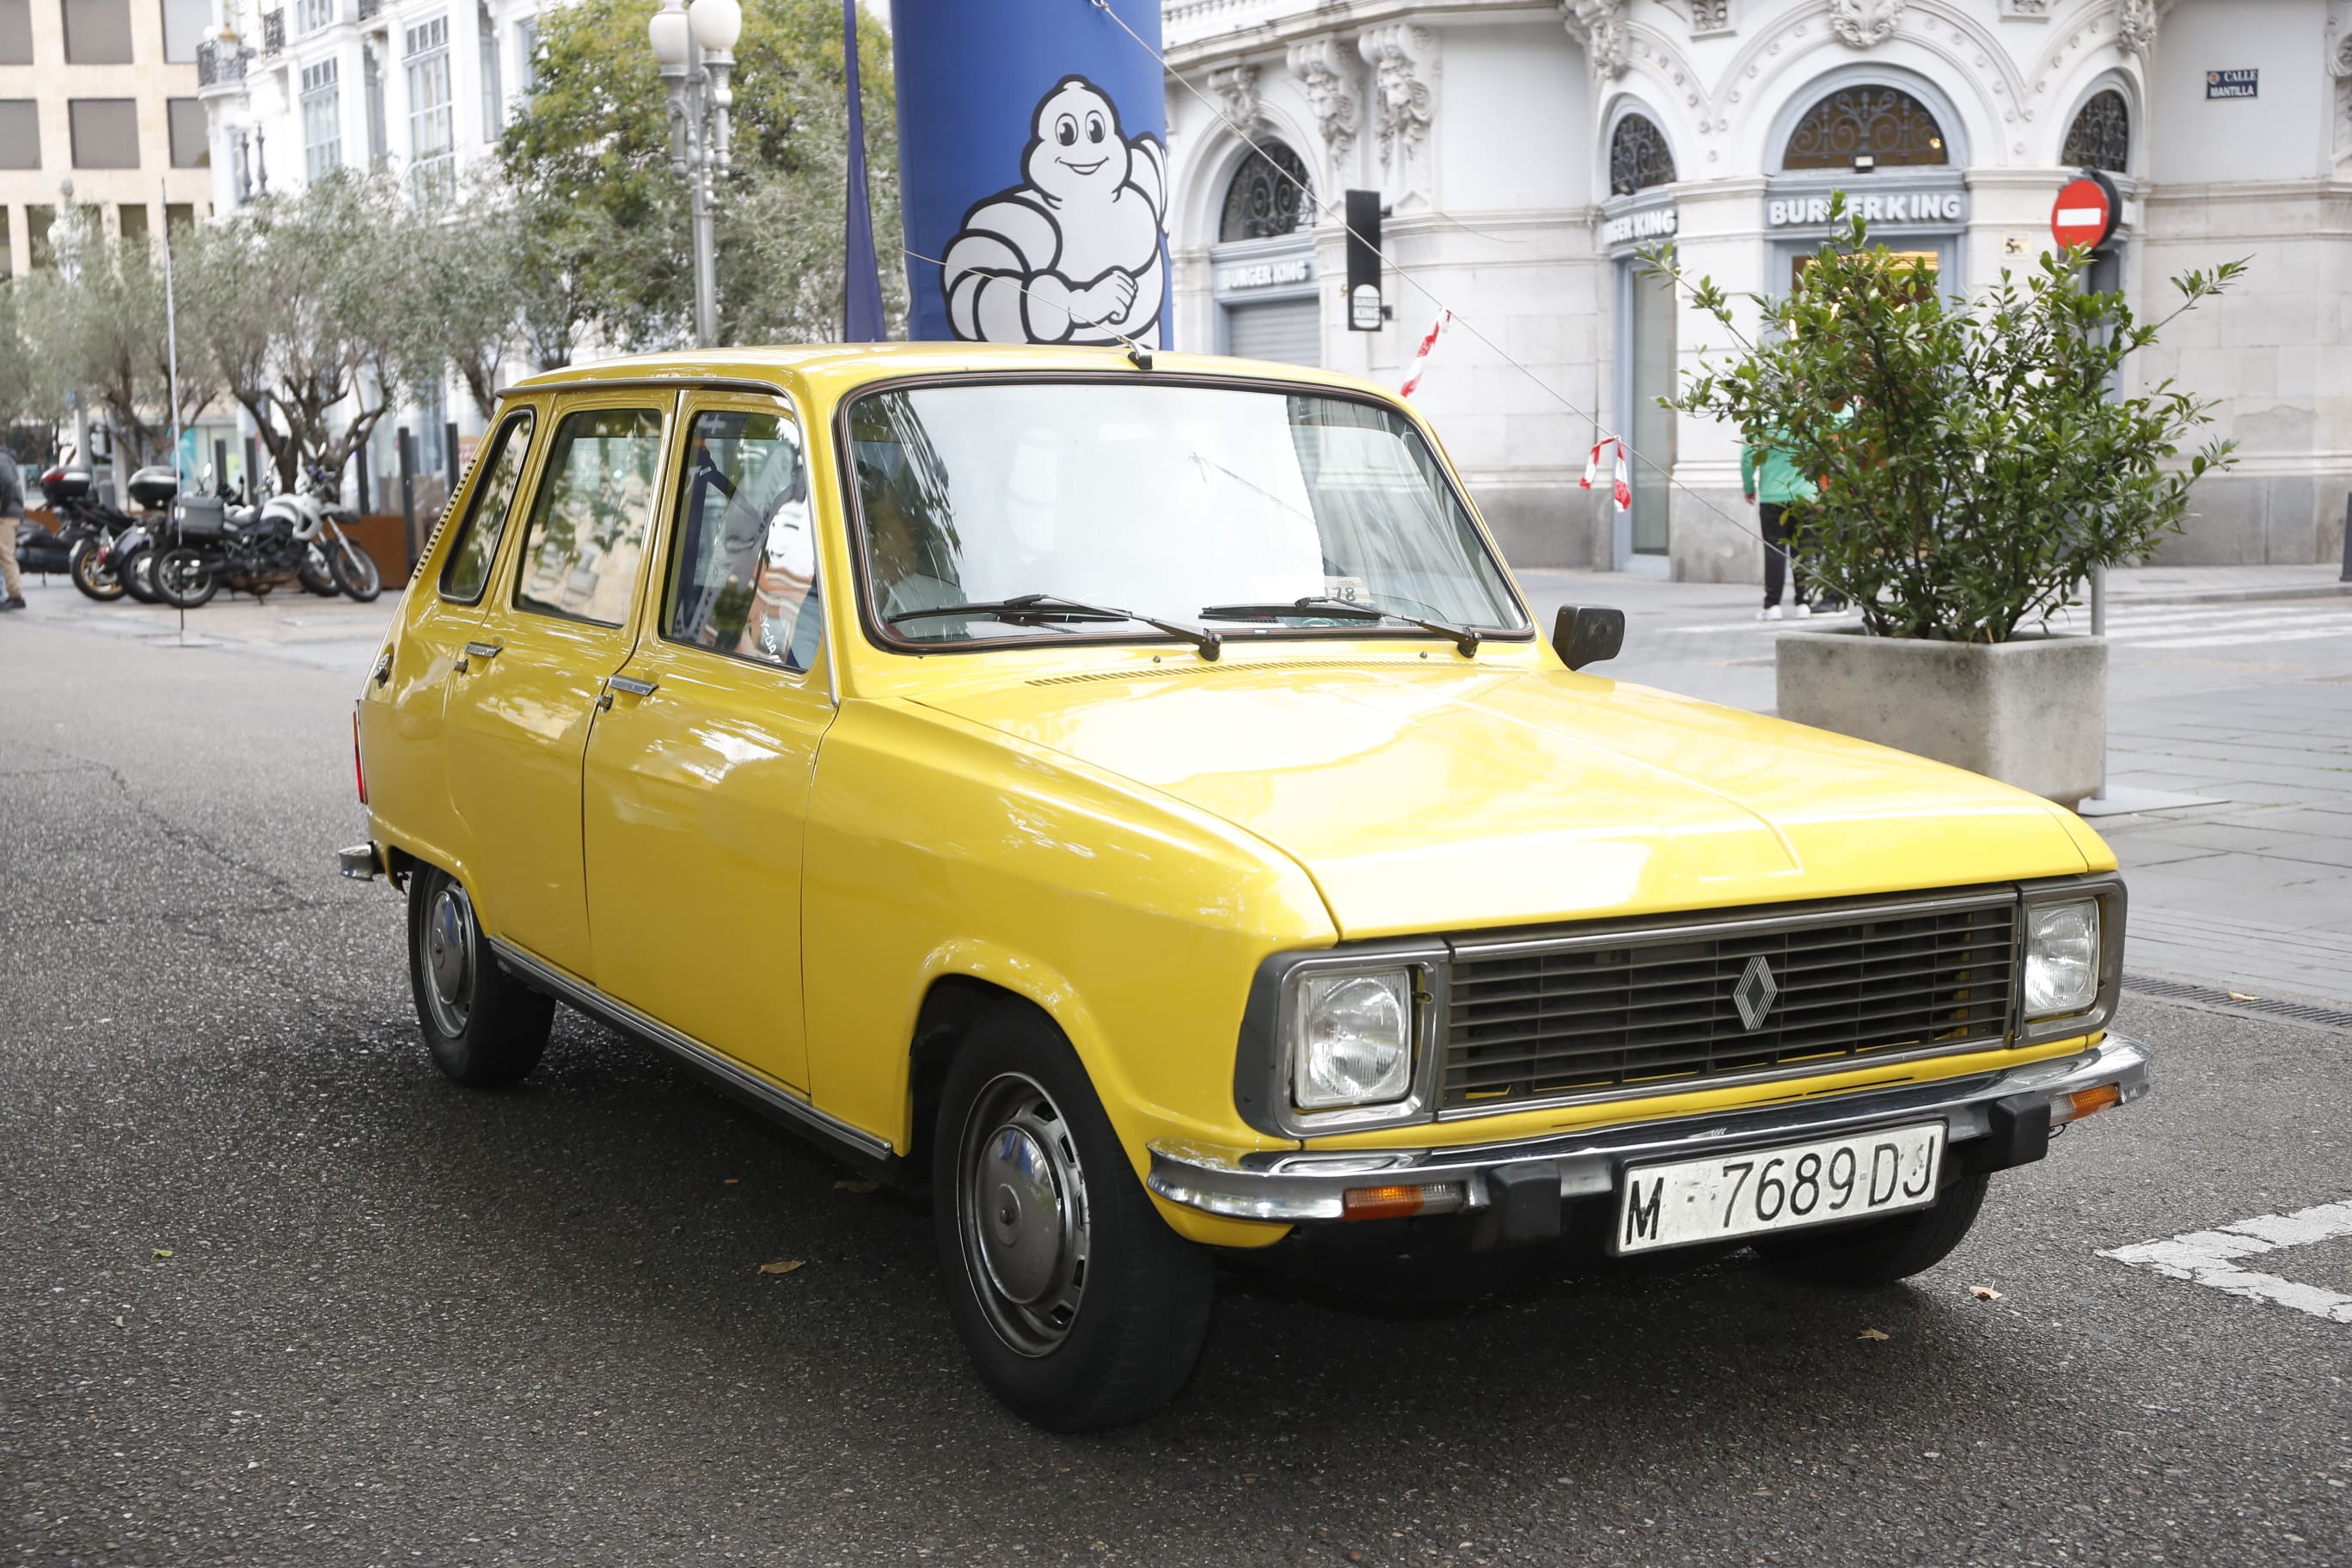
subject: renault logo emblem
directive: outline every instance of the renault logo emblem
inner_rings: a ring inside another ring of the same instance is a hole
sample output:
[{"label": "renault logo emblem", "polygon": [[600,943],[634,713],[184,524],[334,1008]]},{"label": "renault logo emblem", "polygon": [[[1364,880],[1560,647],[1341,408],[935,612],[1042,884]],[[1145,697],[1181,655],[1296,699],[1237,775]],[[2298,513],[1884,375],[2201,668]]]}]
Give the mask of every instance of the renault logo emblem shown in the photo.
[{"label": "renault logo emblem", "polygon": [[1732,997],[1745,1028],[1751,1032],[1761,1026],[1778,994],[1779,987],[1767,959],[1759,954],[1752,957],[1732,992]]}]

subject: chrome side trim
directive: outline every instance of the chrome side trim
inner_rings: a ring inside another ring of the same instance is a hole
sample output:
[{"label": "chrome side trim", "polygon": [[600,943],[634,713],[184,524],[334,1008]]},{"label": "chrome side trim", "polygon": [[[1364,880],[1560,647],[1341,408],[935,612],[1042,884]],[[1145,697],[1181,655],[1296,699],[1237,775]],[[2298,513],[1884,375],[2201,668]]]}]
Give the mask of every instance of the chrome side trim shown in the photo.
[{"label": "chrome side trim", "polygon": [[668,1053],[711,1081],[799,1130],[841,1147],[867,1161],[881,1162],[895,1158],[894,1148],[886,1141],[828,1114],[751,1068],[493,935],[488,940],[499,961],[533,985],[610,1026]]},{"label": "chrome side trim", "polygon": [[2147,1055],[2136,1042],[2114,1035],[2076,1055],[1933,1084],[1895,1086],[1733,1112],[1606,1127],[1510,1142],[1417,1150],[1332,1152],[1237,1151],[1172,1142],[1152,1142],[1148,1189],[1167,1201],[1227,1217],[1292,1223],[1340,1221],[1349,1186],[1464,1183],[1471,1209],[1491,1204],[1488,1177],[1506,1169],[1549,1168],[1557,1172],[1562,1199],[1609,1194],[1628,1162],[1696,1156],[1943,1117],[1950,1142],[1960,1143],[1990,1134],[1993,1103],[2015,1095],[2041,1092],[2052,1100],[2111,1085],[2127,1105],[2151,1091]]}]

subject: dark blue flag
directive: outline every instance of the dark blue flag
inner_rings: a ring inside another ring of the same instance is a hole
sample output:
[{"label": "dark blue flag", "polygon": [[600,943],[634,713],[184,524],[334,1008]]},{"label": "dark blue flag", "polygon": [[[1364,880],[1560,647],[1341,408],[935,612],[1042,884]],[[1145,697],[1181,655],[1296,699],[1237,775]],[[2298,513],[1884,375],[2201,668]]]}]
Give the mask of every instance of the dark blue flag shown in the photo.
[{"label": "dark blue flag", "polygon": [[848,112],[844,342],[881,342],[886,334],[867,184],[857,52],[858,0],[844,0],[845,78]]}]

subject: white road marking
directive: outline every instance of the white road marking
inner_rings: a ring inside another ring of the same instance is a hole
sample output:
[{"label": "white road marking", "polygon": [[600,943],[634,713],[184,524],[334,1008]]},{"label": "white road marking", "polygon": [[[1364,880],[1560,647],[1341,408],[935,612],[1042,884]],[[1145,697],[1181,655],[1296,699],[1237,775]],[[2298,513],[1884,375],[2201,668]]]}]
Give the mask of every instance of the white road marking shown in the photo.
[{"label": "white road marking", "polygon": [[[2109,641],[2147,647],[2197,647],[2230,643],[2293,640],[2352,634],[2352,606],[2315,607],[2306,604],[2272,606],[2231,606],[2205,610],[2125,609],[2109,614],[2107,632]],[[1763,635],[1856,625],[1855,617],[1851,615],[1761,621],[1749,617],[1655,628],[1668,635]],[[2087,613],[2078,610],[2052,617],[2051,627],[2074,634],[2087,630]],[[2197,640],[2158,641],[2152,639],[2174,637]]]},{"label": "white road marking", "polygon": [[2352,1296],[2242,1267],[2237,1260],[2286,1248],[2352,1237],[2352,1200],[2318,1205],[2285,1215],[2265,1214],[2220,1227],[2099,1252],[2100,1256],[2168,1277],[2190,1280],[2243,1298],[2286,1307],[2334,1322],[2352,1324]]}]

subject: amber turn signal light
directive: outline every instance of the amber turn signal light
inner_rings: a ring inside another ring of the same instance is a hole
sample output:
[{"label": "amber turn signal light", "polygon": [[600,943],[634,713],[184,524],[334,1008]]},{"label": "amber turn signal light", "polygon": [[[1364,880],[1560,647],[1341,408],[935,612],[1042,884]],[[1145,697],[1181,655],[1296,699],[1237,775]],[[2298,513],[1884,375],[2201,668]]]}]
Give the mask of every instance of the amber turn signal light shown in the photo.
[{"label": "amber turn signal light", "polygon": [[1435,1183],[1422,1184],[1373,1186],[1345,1189],[1342,1197],[1343,1218],[1348,1221],[1402,1218],[1426,1214],[1451,1212],[1463,1206],[1464,1188],[1460,1183]]},{"label": "amber turn signal light", "polygon": [[2064,1114],[2054,1119],[2063,1123],[2075,1121],[2123,1103],[2122,1090],[2119,1085],[2109,1084],[2074,1092],[2065,1097]]}]

